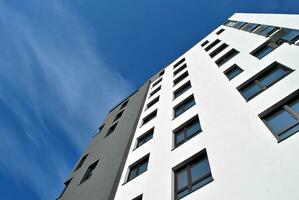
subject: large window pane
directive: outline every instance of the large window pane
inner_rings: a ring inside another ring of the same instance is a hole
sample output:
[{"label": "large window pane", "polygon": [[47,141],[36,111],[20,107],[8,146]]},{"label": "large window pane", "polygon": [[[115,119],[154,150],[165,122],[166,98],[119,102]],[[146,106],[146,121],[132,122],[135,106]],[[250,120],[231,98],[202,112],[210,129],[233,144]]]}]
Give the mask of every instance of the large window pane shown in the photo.
[{"label": "large window pane", "polygon": [[191,166],[191,174],[192,182],[193,182],[201,178],[209,173],[210,169],[209,164],[207,158],[205,158],[195,163]]},{"label": "large window pane", "polygon": [[256,53],[256,57],[260,59],[264,57],[270,53],[270,52],[274,50],[273,48],[269,46],[266,46],[264,47]]},{"label": "large window pane", "polygon": [[267,124],[271,129],[273,132],[277,134],[283,130],[289,127],[296,122],[296,119],[287,112],[286,110],[282,109],[280,110],[274,114],[267,118],[265,118]]},{"label": "large window pane", "polygon": [[191,137],[192,136],[196,133],[201,130],[200,124],[199,121],[194,121],[194,123],[193,123],[188,127],[187,132],[187,137]]},{"label": "large window pane", "polygon": [[187,173],[186,169],[184,169],[178,172],[177,173],[177,190],[178,190],[188,185],[188,182]]},{"label": "large window pane", "polygon": [[256,83],[252,83],[241,91],[243,95],[247,100],[251,98],[262,90]]},{"label": "large window pane", "polygon": [[270,85],[277,80],[284,76],[287,72],[284,70],[280,68],[276,68],[274,69],[268,74],[266,76],[259,80],[264,86],[268,86]]}]

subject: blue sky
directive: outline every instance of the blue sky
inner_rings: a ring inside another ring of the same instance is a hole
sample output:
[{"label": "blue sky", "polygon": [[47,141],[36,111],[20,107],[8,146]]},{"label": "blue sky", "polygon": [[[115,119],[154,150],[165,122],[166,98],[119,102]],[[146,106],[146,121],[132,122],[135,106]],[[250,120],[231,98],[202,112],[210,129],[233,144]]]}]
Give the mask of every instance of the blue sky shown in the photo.
[{"label": "blue sky", "polygon": [[55,199],[63,188],[64,180],[97,129],[99,124],[109,109],[141,84],[156,71],[183,53],[235,12],[290,13],[299,13],[299,2],[292,0],[239,1],[235,0],[184,1],[180,0],[123,1],[109,0],[52,0],[48,1],[34,0],[0,0],[0,128],[0,199],[46,200]]}]

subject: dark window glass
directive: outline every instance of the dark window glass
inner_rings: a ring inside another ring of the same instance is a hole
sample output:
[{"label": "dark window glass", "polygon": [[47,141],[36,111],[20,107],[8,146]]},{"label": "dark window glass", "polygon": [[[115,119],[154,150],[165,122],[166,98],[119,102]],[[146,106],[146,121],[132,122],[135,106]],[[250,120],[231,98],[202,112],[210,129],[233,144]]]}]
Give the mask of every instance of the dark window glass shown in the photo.
[{"label": "dark window glass", "polygon": [[159,84],[162,80],[162,78],[159,79],[155,82],[152,84],[152,88],[153,87]]},{"label": "dark window glass", "polygon": [[143,119],[143,125],[147,123],[153,119],[154,118],[155,118],[157,114],[157,110],[154,111],[148,115],[144,118]]},{"label": "dark window glass", "polygon": [[99,132],[101,132],[105,125],[104,123],[103,125],[99,127]]},{"label": "dark window glass", "polygon": [[267,126],[278,140],[279,142],[296,133],[299,131],[299,97],[298,95],[293,98],[285,103],[282,103],[279,107],[267,114],[262,119]]},{"label": "dark window glass", "polygon": [[242,30],[249,32],[252,32],[258,28],[260,26],[257,24],[247,24]]},{"label": "dark window glass", "polygon": [[122,111],[118,113],[114,119],[114,122],[118,120],[120,118],[121,118],[122,115],[124,111],[123,109]]},{"label": "dark window glass", "polygon": [[218,34],[216,35],[220,35],[225,29],[221,29],[215,33]]},{"label": "dark window glass", "polygon": [[219,43],[221,42],[219,41],[221,40],[217,39],[205,48],[205,51],[209,51],[211,49]]},{"label": "dark window glass", "polygon": [[160,76],[162,76],[164,74],[164,70],[160,72],[159,75]]},{"label": "dark window glass", "polygon": [[203,47],[209,43],[209,41],[207,40],[200,45]]},{"label": "dark window glass", "polygon": [[295,43],[298,39],[299,41],[299,31],[297,30],[288,29],[284,29],[285,33],[282,35],[280,39],[291,44]]},{"label": "dark window glass", "polygon": [[147,104],[146,109],[150,108],[152,106],[158,102],[159,100],[159,96],[157,97]]},{"label": "dark window glass", "polygon": [[211,55],[209,56],[213,58],[214,57],[220,53],[222,51],[228,47],[229,46],[225,43],[224,43],[221,45],[208,55]]},{"label": "dark window glass", "polygon": [[279,29],[276,27],[263,25],[263,27],[262,25],[258,32],[258,34],[268,37],[269,36],[277,30]]},{"label": "dark window glass", "polygon": [[243,96],[247,101],[253,98],[258,94],[264,91],[287,75],[292,72],[292,70],[288,68],[287,68],[280,64],[276,62],[267,67],[265,71],[250,79],[250,81],[242,87],[239,90]]},{"label": "dark window glass", "polygon": [[161,86],[158,87],[150,93],[149,97],[153,96],[154,95],[159,91],[161,90]]},{"label": "dark window glass", "polygon": [[233,49],[232,49],[223,56],[216,61],[216,63],[219,67],[221,66],[231,59],[239,53],[237,50]]},{"label": "dark window glass", "polygon": [[96,167],[98,163],[98,159],[97,161],[93,163],[93,164],[89,166],[82,179],[80,183],[80,184],[84,182],[89,179],[92,175],[94,170]]},{"label": "dark window glass", "polygon": [[272,43],[266,43],[259,47],[251,53],[251,54],[259,59],[261,59],[267,55],[271,52],[276,48],[276,45]]},{"label": "dark window glass", "polygon": [[199,121],[198,116],[196,116],[184,123],[181,127],[174,131],[174,133],[175,147],[176,147],[182,144],[187,141],[194,136],[198,134],[202,131],[201,128],[200,122]]},{"label": "dark window glass", "polygon": [[225,71],[224,73],[230,81],[232,79],[234,78],[242,72],[244,71],[237,65],[235,63],[234,65]]},{"label": "dark window glass", "polygon": [[174,90],[174,99],[176,99],[178,97],[190,88],[191,88],[191,84],[189,80],[188,82],[187,82],[176,90],[175,92]]},{"label": "dark window glass", "polygon": [[185,69],[186,67],[187,69],[187,65],[185,64],[180,67],[175,71],[173,73],[174,76]]},{"label": "dark window glass", "polygon": [[182,58],[182,59],[175,64],[174,64],[173,68],[175,68],[184,62],[185,62],[185,58]]},{"label": "dark window glass", "polygon": [[194,158],[177,170],[174,171],[175,177],[175,199],[179,199],[200,188],[209,183],[213,180],[208,160],[206,153],[205,153]]},{"label": "dark window glass", "polygon": [[117,123],[116,123],[110,127],[107,132],[106,137],[113,133],[117,125]]},{"label": "dark window glass", "polygon": [[149,158],[149,155],[146,156],[139,161],[136,162],[138,163],[133,164],[129,169],[129,174],[127,182],[128,181],[129,181],[135,178],[146,171],[147,171],[148,162]]},{"label": "dark window glass", "polygon": [[189,97],[182,102],[178,105],[174,107],[174,118],[178,117],[180,115],[190,108],[194,105],[195,105],[195,101],[193,95]]},{"label": "dark window glass", "polygon": [[138,196],[131,200],[142,200],[143,196],[142,194]]},{"label": "dark window glass", "polygon": [[80,169],[86,159],[88,155],[88,154],[84,156],[83,156],[75,169],[75,171],[79,169],[79,167]]},{"label": "dark window glass", "polygon": [[177,84],[180,82],[187,77],[188,77],[188,72],[187,71],[185,72],[178,77],[173,81],[175,86]]},{"label": "dark window glass", "polygon": [[246,25],[246,23],[244,22],[237,22],[234,26],[234,28],[239,29],[240,29]]},{"label": "dark window glass", "polygon": [[128,100],[122,104],[120,108],[121,109],[122,109],[127,105],[129,100]]},{"label": "dark window glass", "polygon": [[137,145],[136,148],[140,147],[142,145],[153,138],[154,129],[153,128],[147,132],[137,139],[138,143],[137,141]]}]

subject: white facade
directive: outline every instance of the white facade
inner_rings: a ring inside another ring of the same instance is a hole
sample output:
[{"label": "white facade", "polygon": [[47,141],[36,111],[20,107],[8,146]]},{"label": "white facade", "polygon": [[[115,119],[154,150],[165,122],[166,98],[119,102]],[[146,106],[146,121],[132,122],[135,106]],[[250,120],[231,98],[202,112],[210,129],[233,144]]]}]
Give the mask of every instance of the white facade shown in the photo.
[{"label": "white facade", "polygon": [[[185,160],[204,149],[207,153],[213,181],[182,198],[186,200],[196,200],[200,199],[211,200],[253,200],[280,200],[284,199],[293,200],[299,200],[299,133],[295,134],[279,143],[260,118],[259,114],[295,91],[299,89],[299,45],[284,43],[262,59],[258,59],[249,53],[254,50],[270,38],[222,25],[197,44],[173,63],[166,67],[161,83],[149,89],[149,93],[161,85],[161,90],[151,97],[147,98],[144,107],[116,193],[115,200],[131,200],[142,194],[142,200],[174,200],[174,173],[172,169]],[[274,62],[278,62],[294,70],[294,71],[257,96],[247,102],[236,88],[253,76]],[[235,14],[229,20],[234,20],[275,26],[299,30],[299,15],[294,15]],[[203,131],[175,149],[174,142],[173,130],[197,114]],[[149,153],[149,159],[147,171],[127,182],[129,167],[138,160]],[[193,93],[196,104],[173,120],[173,107],[186,98]],[[215,64],[216,60],[233,48],[241,52],[220,67]],[[234,64],[240,66],[244,71],[230,81],[223,72]],[[154,133],[153,138],[136,149],[137,138],[143,134],[154,126]],[[192,87],[177,98],[173,100],[173,91],[190,80]],[[173,65],[183,57],[188,67],[173,77]],[[212,59],[209,54],[223,43],[230,45]],[[142,119],[157,108],[157,116],[146,124],[142,126]],[[190,75],[173,87],[173,80],[187,70]],[[145,109],[146,104],[157,96],[161,96],[159,101],[149,109]],[[218,44],[207,52],[203,49],[216,39],[222,40]],[[226,30],[217,36],[216,32],[222,28]],[[200,46],[206,40],[210,41],[205,47]]]}]

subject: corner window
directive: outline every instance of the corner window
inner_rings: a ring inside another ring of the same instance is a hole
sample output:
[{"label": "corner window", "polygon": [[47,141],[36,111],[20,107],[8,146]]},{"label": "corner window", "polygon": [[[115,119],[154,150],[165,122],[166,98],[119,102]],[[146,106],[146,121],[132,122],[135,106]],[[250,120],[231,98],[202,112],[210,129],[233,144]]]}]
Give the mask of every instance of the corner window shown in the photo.
[{"label": "corner window", "polygon": [[220,58],[217,60],[216,59],[216,63],[218,66],[219,67],[226,63],[227,62],[239,53],[237,50],[233,49],[232,49]]},{"label": "corner window", "polygon": [[293,70],[284,66],[277,62],[275,62],[266,68],[261,72],[247,81],[242,85],[244,86],[238,87],[239,91],[248,102],[250,100],[267,89],[286,76],[292,72]]},{"label": "corner window", "polygon": [[81,184],[88,180],[92,175],[94,170],[95,170],[95,169],[97,165],[99,160],[97,160],[97,161],[93,163],[93,164],[89,166],[82,179],[80,183]]},{"label": "corner window", "polygon": [[174,99],[175,99],[181,95],[185,92],[190,88],[191,88],[191,84],[189,80],[188,82],[187,82],[180,87],[176,90],[174,92]]},{"label": "corner window", "polygon": [[174,137],[174,147],[177,147],[184,143],[201,132],[202,131],[199,119],[197,115],[196,116],[192,118],[173,131]]},{"label": "corner window", "polygon": [[187,77],[188,77],[189,73],[188,75],[188,71],[186,71],[178,77],[173,81],[174,85],[176,85],[180,82]]},{"label": "corner window", "polygon": [[217,55],[229,46],[225,43],[224,43],[221,45],[209,54],[211,58],[215,57]]},{"label": "corner window", "polygon": [[145,117],[143,118],[142,123],[143,121],[142,125],[146,124],[147,123],[156,117],[157,113],[157,110],[154,111]]},{"label": "corner window", "polygon": [[154,128],[151,129],[144,134],[138,138],[137,139],[137,143],[136,148],[137,148],[141,146],[153,138],[154,130]]},{"label": "corner window", "polygon": [[149,156],[149,154],[144,157],[140,159],[140,160],[133,164],[129,167],[129,173],[128,177],[127,182],[135,178],[146,171],[147,171]]},{"label": "corner window", "polygon": [[224,73],[227,77],[230,81],[231,80],[237,76],[242,72],[244,71],[237,65],[235,64],[229,68],[225,71],[224,72]]},{"label": "corner window", "polygon": [[191,96],[187,98],[180,103],[176,106],[174,108],[174,118],[175,118],[182,114],[194,105],[195,105],[195,101],[193,95],[191,95]]},{"label": "corner window", "polygon": [[261,59],[267,55],[275,49],[278,45],[275,44],[270,42],[267,42],[265,43],[252,52],[250,54],[254,56],[259,59]]},{"label": "corner window", "polygon": [[260,116],[263,121],[273,134],[278,141],[279,142],[285,139],[298,132],[299,130],[299,94],[297,90],[296,93],[295,91],[296,95],[291,95],[292,97],[283,100],[271,108],[262,116]]},{"label": "corner window", "polygon": [[177,67],[184,62],[185,62],[185,58],[183,58],[175,64],[174,63],[173,68],[176,68]]},{"label": "corner window", "polygon": [[205,149],[202,153],[201,151],[200,154],[193,157],[184,162],[183,162],[182,166],[177,169],[174,168],[175,184],[175,198],[176,200],[180,199],[185,196],[198,189],[213,181],[213,180],[208,159]]},{"label": "corner window", "polygon": [[222,42],[218,39],[217,39],[205,48],[205,51],[209,51],[211,49],[219,43]]}]

